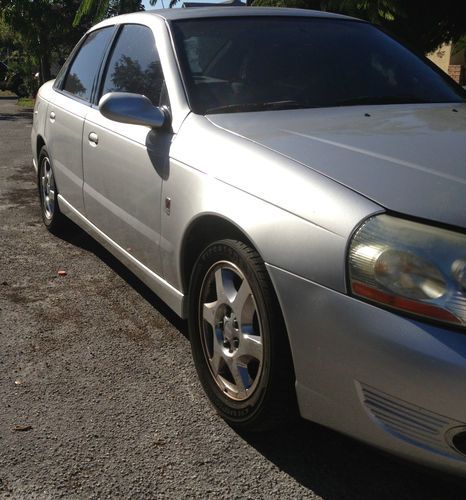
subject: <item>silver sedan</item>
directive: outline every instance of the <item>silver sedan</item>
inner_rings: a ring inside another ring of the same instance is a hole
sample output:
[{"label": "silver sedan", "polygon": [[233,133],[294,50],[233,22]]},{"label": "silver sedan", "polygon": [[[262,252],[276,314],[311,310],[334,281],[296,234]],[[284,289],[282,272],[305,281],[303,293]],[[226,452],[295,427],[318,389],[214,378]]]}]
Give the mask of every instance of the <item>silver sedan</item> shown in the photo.
[{"label": "silver sedan", "polygon": [[181,317],[188,318],[193,357],[203,387],[219,414],[237,429],[256,431],[286,422],[296,414],[418,462],[466,475],[466,107],[464,90],[428,62],[374,26],[342,16],[290,9],[210,8],[180,9],[132,14],[109,19],[92,28],[77,45],[55,80],[42,86],[35,104],[32,145],[44,223],[54,234],[66,230],[70,218],[99,241],[134,272]]}]

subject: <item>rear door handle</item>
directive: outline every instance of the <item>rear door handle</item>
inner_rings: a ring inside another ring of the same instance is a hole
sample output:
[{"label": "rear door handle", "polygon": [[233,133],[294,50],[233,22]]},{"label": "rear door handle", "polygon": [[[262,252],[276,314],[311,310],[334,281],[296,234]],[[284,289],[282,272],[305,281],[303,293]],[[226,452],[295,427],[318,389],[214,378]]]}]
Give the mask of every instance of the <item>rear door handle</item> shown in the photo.
[{"label": "rear door handle", "polygon": [[99,140],[97,134],[93,132],[90,132],[88,136],[89,141],[95,145],[97,145]]},{"label": "rear door handle", "polygon": [[56,116],[55,112],[52,111],[49,116],[50,116],[50,121],[53,122],[55,121]]}]

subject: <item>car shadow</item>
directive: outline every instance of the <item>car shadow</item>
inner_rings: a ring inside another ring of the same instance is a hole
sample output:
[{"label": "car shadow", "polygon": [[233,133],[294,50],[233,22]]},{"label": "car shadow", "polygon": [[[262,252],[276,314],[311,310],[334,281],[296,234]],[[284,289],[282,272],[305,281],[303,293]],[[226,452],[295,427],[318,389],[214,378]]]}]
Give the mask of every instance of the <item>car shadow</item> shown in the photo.
[{"label": "car shadow", "polygon": [[[383,453],[371,447],[319,425],[297,418],[292,424],[281,429],[257,434],[238,433],[242,439],[264,456],[270,462],[293,478],[306,489],[328,500],[347,498],[356,499],[423,499],[466,499],[466,481],[433,471],[421,468]],[[83,230],[70,221],[70,229],[60,238],[74,245],[94,254],[123,279],[150,304],[185,337],[188,338],[187,322],[181,319],[154,293],[140,280],[110,253]]]},{"label": "car shadow", "polygon": [[304,487],[325,499],[331,500],[344,498],[385,499],[464,499],[466,494],[466,481],[460,478],[450,476],[403,461],[362,443],[319,425],[300,419],[287,428],[277,431],[253,435],[242,435],[243,439],[279,468],[291,476]]},{"label": "car shadow", "polygon": [[117,274],[138,293],[173,325],[184,337],[188,338],[187,324],[175,313],[151,290],[134,274],[99,243],[90,236],[82,229],[70,220],[66,222],[69,226],[66,231],[60,235],[61,239],[95,255],[101,260]]}]

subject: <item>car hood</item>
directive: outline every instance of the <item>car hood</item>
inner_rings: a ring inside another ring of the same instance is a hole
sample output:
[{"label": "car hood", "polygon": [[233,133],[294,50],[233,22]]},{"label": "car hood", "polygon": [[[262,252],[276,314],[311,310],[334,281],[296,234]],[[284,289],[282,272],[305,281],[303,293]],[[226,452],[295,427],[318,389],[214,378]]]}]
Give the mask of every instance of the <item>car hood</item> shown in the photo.
[{"label": "car hood", "polygon": [[408,215],[466,228],[466,104],[418,104],[411,105],[359,106],[355,107],[209,115],[209,120],[215,125],[278,153],[330,178],[390,210]]}]

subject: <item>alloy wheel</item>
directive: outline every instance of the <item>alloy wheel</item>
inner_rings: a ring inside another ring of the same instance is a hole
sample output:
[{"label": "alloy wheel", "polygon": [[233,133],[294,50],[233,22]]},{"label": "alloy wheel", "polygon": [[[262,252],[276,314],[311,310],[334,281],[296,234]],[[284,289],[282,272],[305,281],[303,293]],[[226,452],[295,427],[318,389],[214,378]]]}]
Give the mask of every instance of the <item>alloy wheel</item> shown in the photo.
[{"label": "alloy wheel", "polygon": [[263,336],[261,332],[261,322],[255,300],[250,285],[241,270],[231,262],[221,261],[213,265],[206,274],[201,288],[200,301],[200,328],[203,351],[212,376],[216,383],[225,395],[234,400],[243,401],[251,396],[258,384],[262,372],[263,362]]},{"label": "alloy wheel", "polygon": [[48,157],[44,157],[42,162],[41,169],[40,183],[41,191],[42,208],[45,216],[48,220],[52,220],[55,210],[55,196],[56,190],[54,177],[50,161]]}]

